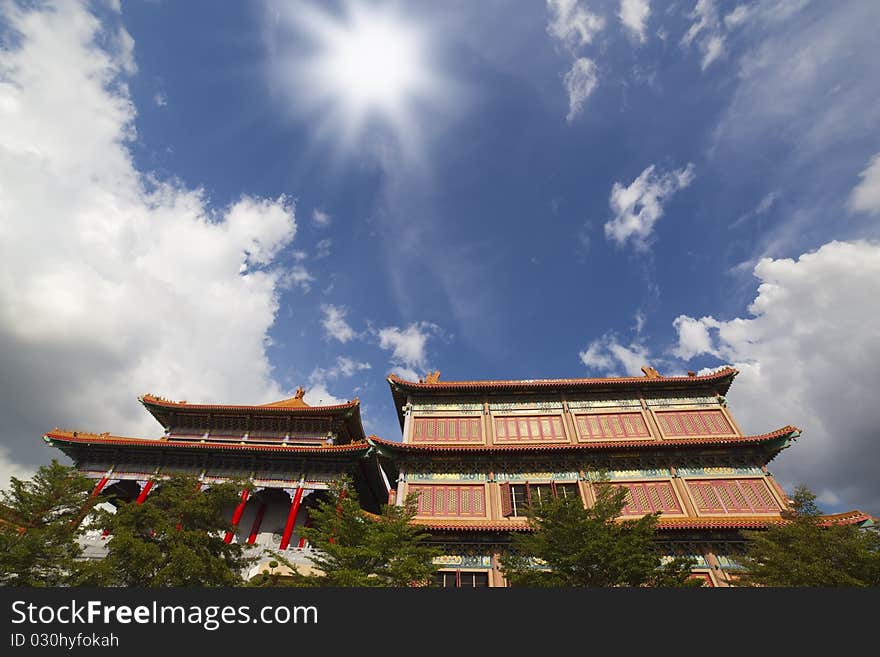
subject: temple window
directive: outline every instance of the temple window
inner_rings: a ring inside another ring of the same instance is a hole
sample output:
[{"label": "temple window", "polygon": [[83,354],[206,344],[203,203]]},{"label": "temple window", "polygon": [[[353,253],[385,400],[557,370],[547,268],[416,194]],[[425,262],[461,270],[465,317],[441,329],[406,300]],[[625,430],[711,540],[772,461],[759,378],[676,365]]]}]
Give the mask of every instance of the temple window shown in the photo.
[{"label": "temple window", "polygon": [[687,481],[688,488],[691,493],[698,511],[703,513],[777,512],[781,509],[763,479],[756,478],[692,480]]},{"label": "temple window", "polygon": [[500,484],[501,494],[501,512],[504,517],[521,517],[526,516],[530,506],[541,509],[545,503],[554,498],[565,499],[581,499],[577,482],[554,482],[537,484],[528,482],[520,484],[506,483]]},{"label": "temple window", "polygon": [[485,497],[485,489],[483,485],[410,485],[409,491],[418,495],[417,516],[464,517],[484,517],[486,512]]},{"label": "temple window", "polygon": [[494,422],[496,439],[500,441],[512,440],[523,441],[566,440],[566,435],[561,416],[505,416],[503,417],[495,417]]},{"label": "temple window", "polygon": [[489,586],[489,577],[487,572],[457,571],[444,571],[436,571],[433,576],[432,587],[449,588],[484,588]]},{"label": "temple window", "polygon": [[731,435],[735,433],[721,410],[695,410],[693,411],[662,411],[655,414],[659,426],[665,437],[682,437],[716,435]]},{"label": "temple window", "polygon": [[604,413],[580,414],[575,417],[581,438],[585,440],[605,439],[650,438],[650,433],[641,413],[635,412],[625,413]]},{"label": "temple window", "polygon": [[413,419],[412,442],[482,442],[481,417],[421,417]]},{"label": "temple window", "polygon": [[626,505],[622,511],[622,515],[643,515],[657,512],[676,513],[683,513],[670,482],[666,481],[658,481],[656,482],[637,482],[617,484],[627,490]]}]

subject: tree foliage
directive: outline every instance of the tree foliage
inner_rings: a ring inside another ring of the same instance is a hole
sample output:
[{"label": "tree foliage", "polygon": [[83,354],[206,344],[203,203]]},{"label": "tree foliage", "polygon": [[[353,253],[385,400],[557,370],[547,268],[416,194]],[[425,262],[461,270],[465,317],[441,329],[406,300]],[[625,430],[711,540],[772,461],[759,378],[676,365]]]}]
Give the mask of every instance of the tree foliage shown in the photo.
[{"label": "tree foliage", "polygon": [[617,520],[626,504],[626,490],[603,481],[596,486],[597,496],[596,503],[587,509],[579,499],[557,499],[546,502],[528,514],[532,532],[514,535],[510,553],[502,557],[502,570],[513,586],[545,587],[680,586],[700,586],[699,580],[688,580],[692,563],[690,558],[678,557],[665,564],[656,544],[655,531],[659,514],[650,514],[634,520]]},{"label": "tree foliage", "polygon": [[[312,527],[302,528],[301,533],[310,543],[314,552],[312,560],[317,571],[306,575],[295,572],[284,583],[296,586],[376,587],[399,587],[428,584],[434,571],[433,559],[441,554],[441,550],[426,543],[429,534],[410,522],[416,514],[416,498],[411,496],[404,506],[384,505],[379,516],[361,510],[356,491],[349,480],[343,480],[333,490],[329,497],[319,502],[311,511]],[[258,585],[283,583],[270,573],[254,583]],[[274,558],[292,570],[296,567],[279,553]]]},{"label": "tree foliage", "polygon": [[0,584],[7,586],[21,586],[36,587],[68,585],[78,577],[78,559],[82,551],[77,539],[83,531],[81,524],[91,513],[94,502],[89,495],[94,483],[70,467],[53,460],[49,465],[41,466],[29,481],[11,477],[9,488],[2,492],[3,517],[0,521]]},{"label": "tree foliage", "polygon": [[747,586],[796,587],[865,587],[880,586],[880,533],[860,529],[853,525],[823,524],[820,511],[815,502],[816,496],[806,486],[798,486],[793,494],[791,510],[782,513],[787,522],[760,532],[746,532],[747,544],[745,554],[738,559],[746,571],[737,579],[737,585]]},{"label": "tree foliage", "polygon": [[231,528],[229,508],[237,503],[244,483],[234,482],[215,484],[203,491],[196,476],[173,473],[169,478],[159,481],[141,505],[131,502],[120,504],[115,513],[101,512],[97,522],[111,531],[105,559],[91,563],[81,578],[81,583],[106,586],[166,587],[206,587],[239,585],[243,583],[242,572],[253,560],[245,556],[241,544],[224,542],[225,532]]}]

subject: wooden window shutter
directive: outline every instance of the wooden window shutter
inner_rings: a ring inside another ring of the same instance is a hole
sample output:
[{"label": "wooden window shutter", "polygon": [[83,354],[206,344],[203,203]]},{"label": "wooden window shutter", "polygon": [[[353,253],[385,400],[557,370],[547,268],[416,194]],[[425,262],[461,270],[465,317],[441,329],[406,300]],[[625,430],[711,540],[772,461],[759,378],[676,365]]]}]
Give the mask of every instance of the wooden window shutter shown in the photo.
[{"label": "wooden window shutter", "polygon": [[501,516],[506,517],[513,515],[512,500],[512,494],[510,482],[504,482],[499,484],[501,496]]}]

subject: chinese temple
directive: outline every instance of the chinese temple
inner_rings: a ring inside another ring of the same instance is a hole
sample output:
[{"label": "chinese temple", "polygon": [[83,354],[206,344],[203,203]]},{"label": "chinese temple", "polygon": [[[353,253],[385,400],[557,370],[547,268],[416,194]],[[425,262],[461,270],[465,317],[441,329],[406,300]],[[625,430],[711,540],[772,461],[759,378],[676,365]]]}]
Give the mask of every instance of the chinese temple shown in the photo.
[{"label": "chinese temple", "polygon": [[[303,399],[305,391],[301,387],[292,398],[258,406],[191,404],[184,401],[173,401],[147,394],[139,400],[166,431],[161,439],[134,438],[56,429],[46,434],[43,439],[72,458],[78,470],[97,481],[93,494],[108,500],[143,503],[164,474],[175,472],[195,473],[205,485],[235,478],[251,480],[253,486],[242,492],[240,504],[230,511],[233,528],[224,538],[251,546],[256,554],[265,548],[290,551],[290,560],[308,565],[306,543],[296,530],[309,523],[309,509],[316,501],[315,493],[328,490],[343,474],[353,478],[363,504],[374,510],[387,501],[387,489],[381,486],[378,473],[367,476],[366,465],[371,446],[366,442],[360,416],[359,399],[333,406],[309,406]],[[91,531],[84,544],[86,557],[102,557],[105,534]]]},{"label": "chinese temple", "polygon": [[[665,377],[645,366],[643,377],[469,381],[441,381],[437,371],[414,383],[392,374],[387,379],[403,435],[401,442],[363,434],[358,399],[334,406],[308,406],[301,387],[293,398],[257,406],[189,404],[146,395],[139,400],[166,430],[161,439],[130,438],[55,429],[43,438],[72,458],[78,469],[96,481],[95,494],[142,503],[165,472],[196,472],[206,484],[234,477],[249,479],[253,484],[230,514],[234,529],[225,538],[259,548],[286,549],[292,562],[307,565],[310,548],[296,530],[309,522],[309,507],[343,474],[353,478],[364,509],[376,513],[385,502],[400,504],[412,493],[419,499],[416,519],[444,549],[434,584],[452,587],[498,587],[508,585],[498,564],[514,532],[530,531],[525,509],[553,497],[575,497],[590,505],[600,478],[627,489],[624,518],[660,512],[656,538],[666,556],[687,555],[694,559],[693,575],[709,586],[727,587],[737,575],[736,555],[744,543],[741,530],[765,528],[780,521],[788,500],[767,465],[801,435],[799,429],[789,425],[757,435],[743,435],[724,398],[738,372],[728,367],[709,374]],[[871,516],[857,511],[828,517],[830,522],[872,523]],[[96,556],[100,556],[102,536],[92,536]]]}]

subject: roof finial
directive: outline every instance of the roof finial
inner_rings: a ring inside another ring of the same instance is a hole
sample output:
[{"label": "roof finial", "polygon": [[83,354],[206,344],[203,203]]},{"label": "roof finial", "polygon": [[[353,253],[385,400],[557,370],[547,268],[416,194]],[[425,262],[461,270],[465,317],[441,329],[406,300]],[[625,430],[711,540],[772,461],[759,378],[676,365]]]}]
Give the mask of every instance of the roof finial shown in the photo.
[{"label": "roof finial", "polygon": [[439,382],[440,374],[440,370],[435,371],[427,373],[424,382],[431,384]]},{"label": "roof finial", "polygon": [[303,399],[305,393],[305,389],[301,386],[299,386],[296,391],[294,397],[294,399],[298,399],[299,400]]},{"label": "roof finial", "polygon": [[662,378],[659,372],[655,368],[648,366],[642,366],[641,369],[644,373],[645,377],[653,379]]}]

